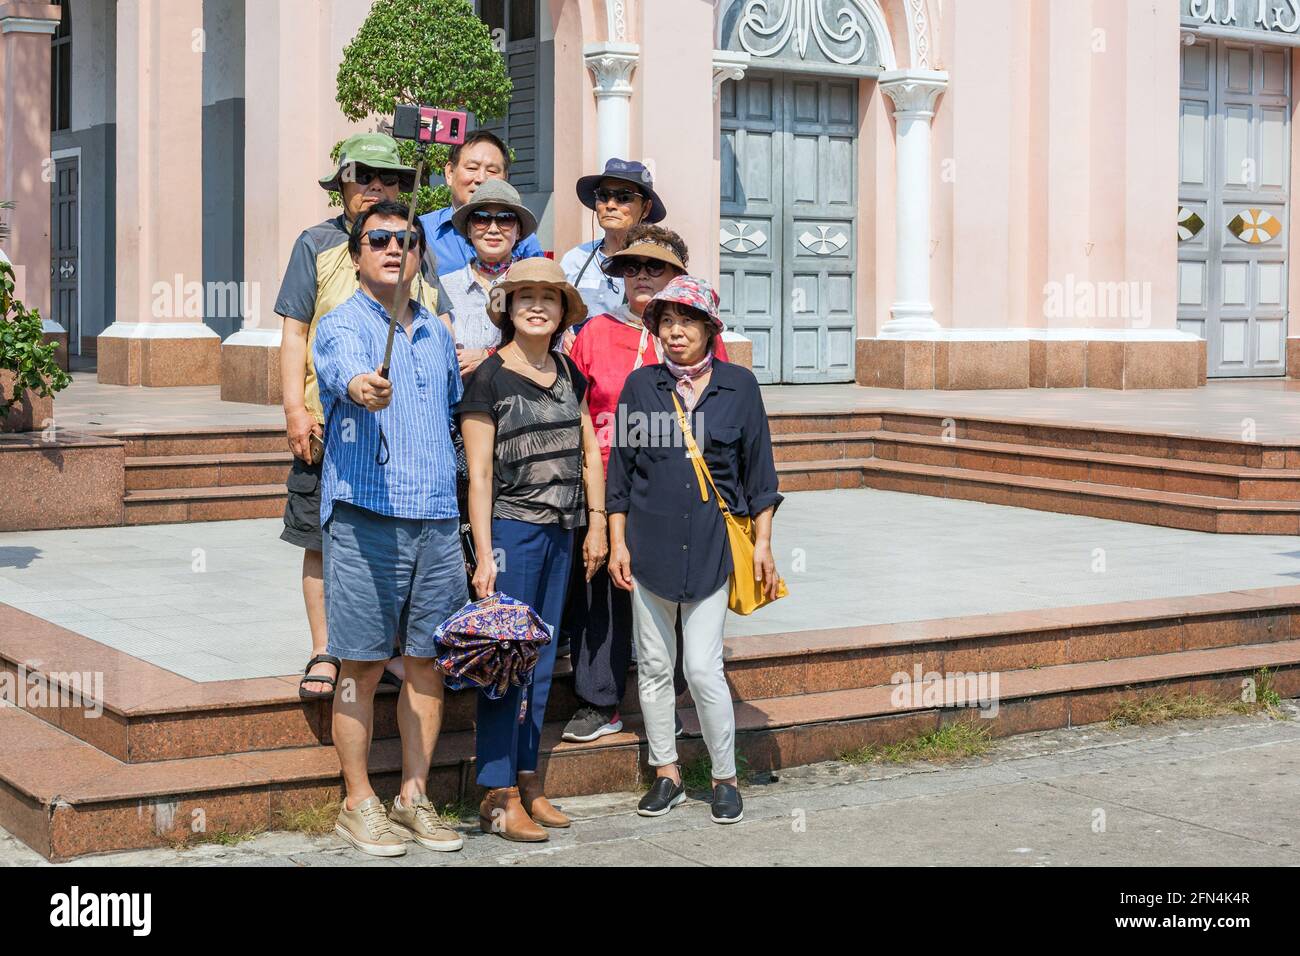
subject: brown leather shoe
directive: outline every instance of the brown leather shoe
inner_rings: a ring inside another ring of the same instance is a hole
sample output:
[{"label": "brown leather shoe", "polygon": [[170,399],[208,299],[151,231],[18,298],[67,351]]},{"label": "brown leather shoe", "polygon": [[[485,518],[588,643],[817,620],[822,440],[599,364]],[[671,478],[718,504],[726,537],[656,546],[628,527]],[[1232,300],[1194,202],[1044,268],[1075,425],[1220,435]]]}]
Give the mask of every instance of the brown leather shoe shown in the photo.
[{"label": "brown leather shoe", "polygon": [[517,776],[521,802],[525,810],[534,822],[550,828],[568,828],[571,824],[571,820],[549,802],[543,791],[543,784],[536,773],[519,772]]},{"label": "brown leather shoe", "polygon": [[545,830],[536,824],[524,810],[517,787],[489,789],[480,806],[480,827],[483,833],[494,833],[508,840],[518,842],[543,842],[549,839]]}]

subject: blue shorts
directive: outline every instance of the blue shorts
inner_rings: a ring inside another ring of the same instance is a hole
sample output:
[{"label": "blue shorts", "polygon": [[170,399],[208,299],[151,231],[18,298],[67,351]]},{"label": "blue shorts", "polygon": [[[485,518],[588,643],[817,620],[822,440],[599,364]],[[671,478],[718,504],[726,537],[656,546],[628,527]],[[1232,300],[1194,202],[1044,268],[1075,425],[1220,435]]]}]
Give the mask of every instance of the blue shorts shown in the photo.
[{"label": "blue shorts", "polygon": [[457,519],[421,520],[386,516],[338,501],[323,531],[324,577],[329,653],[347,661],[387,661],[393,654],[395,642],[411,657],[434,658],[440,653],[433,637],[435,629],[468,601],[466,574]]}]

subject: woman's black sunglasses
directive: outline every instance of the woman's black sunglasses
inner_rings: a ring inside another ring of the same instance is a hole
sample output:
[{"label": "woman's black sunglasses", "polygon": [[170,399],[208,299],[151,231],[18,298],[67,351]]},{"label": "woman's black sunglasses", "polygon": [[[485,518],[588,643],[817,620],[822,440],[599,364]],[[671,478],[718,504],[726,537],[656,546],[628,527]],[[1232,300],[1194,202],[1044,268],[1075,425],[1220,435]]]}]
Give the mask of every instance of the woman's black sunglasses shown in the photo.
[{"label": "woman's black sunglasses", "polygon": [[[370,247],[375,251],[384,251],[389,245],[391,240],[395,238],[400,246],[407,243],[407,230],[372,229],[365,234]],[[422,240],[422,233],[416,230],[410,230],[409,249],[417,249]]]},{"label": "woman's black sunglasses", "polygon": [[468,216],[472,224],[484,228],[490,228],[490,224],[494,221],[502,228],[518,225],[519,216],[513,211],[504,211],[493,213],[485,211],[475,211]]},{"label": "woman's black sunglasses", "polygon": [[619,257],[606,268],[606,273],[623,278],[632,278],[643,270],[652,278],[657,278],[663,275],[669,264],[663,261],[636,257]]}]

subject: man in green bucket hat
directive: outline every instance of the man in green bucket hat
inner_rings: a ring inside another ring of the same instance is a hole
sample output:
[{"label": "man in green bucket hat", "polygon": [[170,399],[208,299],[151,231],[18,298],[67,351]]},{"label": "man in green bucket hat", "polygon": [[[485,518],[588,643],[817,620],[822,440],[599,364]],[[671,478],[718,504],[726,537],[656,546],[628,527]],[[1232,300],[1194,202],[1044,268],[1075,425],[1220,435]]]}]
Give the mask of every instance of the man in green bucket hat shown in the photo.
[{"label": "man in green bucket hat", "polygon": [[[282,539],[304,549],[302,583],[313,652],[299,687],[300,696],[311,700],[332,698],[339,668],[337,659],[326,654],[327,634],[324,598],[322,540],[320,525],[320,456],[323,451],[324,418],[311,352],[319,319],[356,293],[358,280],[348,247],[349,233],[356,218],[380,200],[397,200],[399,192],[410,192],[414,186],[415,170],[401,162],[396,141],[383,133],[359,133],[344,140],[334,172],[318,181],[323,190],[341,193],[344,212],[305,230],[294,244],[274,310],[282,317],[281,378],[288,442],[294,458],[289,475]],[[411,293],[435,315],[445,311],[445,299],[439,296],[436,261],[430,247],[422,263],[421,274],[413,277]]]}]

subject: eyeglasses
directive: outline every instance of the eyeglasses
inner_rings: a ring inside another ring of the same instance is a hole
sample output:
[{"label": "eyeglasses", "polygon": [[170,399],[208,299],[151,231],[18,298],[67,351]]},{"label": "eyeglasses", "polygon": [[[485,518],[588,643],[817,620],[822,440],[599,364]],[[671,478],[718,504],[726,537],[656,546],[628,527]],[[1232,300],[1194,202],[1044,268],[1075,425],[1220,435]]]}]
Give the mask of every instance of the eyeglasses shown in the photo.
[{"label": "eyeglasses", "polygon": [[613,190],[605,188],[597,188],[594,194],[597,201],[603,203],[613,201],[621,205],[629,205],[635,199],[644,198],[638,191],[630,189],[623,189]]},{"label": "eyeglasses", "polygon": [[485,230],[489,228],[494,221],[498,224],[499,228],[503,229],[519,225],[519,216],[514,211],[503,211],[494,213],[485,211],[474,211],[469,216],[470,223],[474,226]]},{"label": "eyeglasses", "polygon": [[668,266],[666,262],[638,257],[618,257],[609,267],[607,271],[614,273],[617,277],[626,278],[632,278],[643,270],[652,278],[657,278],[663,275]]},{"label": "eyeglasses", "polygon": [[[372,250],[379,252],[386,250],[391,240],[396,239],[399,245],[408,244],[408,230],[371,229],[365,235]],[[413,250],[417,248],[422,239],[422,233],[412,229],[409,233],[409,249]]]},{"label": "eyeglasses", "polygon": [[390,172],[383,172],[365,168],[355,168],[352,180],[362,186],[367,186],[377,177],[385,187],[393,187],[398,185],[400,178],[399,174]]}]

